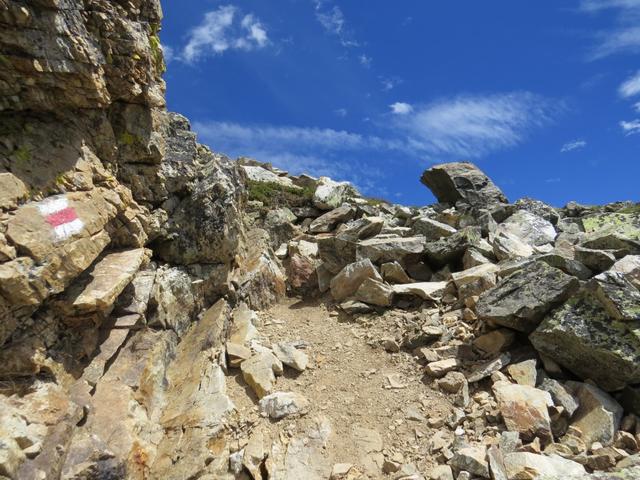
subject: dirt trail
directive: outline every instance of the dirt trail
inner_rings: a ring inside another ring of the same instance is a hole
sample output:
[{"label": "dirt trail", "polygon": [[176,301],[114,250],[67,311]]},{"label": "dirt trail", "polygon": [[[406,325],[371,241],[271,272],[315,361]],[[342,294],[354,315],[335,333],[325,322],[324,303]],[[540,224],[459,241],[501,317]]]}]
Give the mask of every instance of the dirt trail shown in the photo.
[{"label": "dirt trail", "polygon": [[435,431],[429,424],[448,416],[453,408],[443,394],[431,388],[420,364],[407,352],[388,353],[381,345],[381,339],[392,336],[397,322],[392,311],[380,316],[365,315],[355,319],[343,318],[329,312],[323,302],[302,302],[296,299],[290,299],[259,314],[260,343],[265,346],[282,341],[301,341],[307,345],[305,351],[311,360],[308,369],[301,373],[285,368],[285,375],[278,378],[276,390],[302,393],[310,402],[308,414],[302,417],[274,422],[259,415],[256,397],[244,381],[238,369],[229,369],[228,393],[238,409],[238,416],[250,431],[261,430],[274,440],[282,434],[292,437],[305,431],[319,418],[328,418],[332,432],[324,452],[329,464],[348,463],[360,466],[372,478],[392,478],[382,473],[384,459],[391,459],[400,464],[413,463],[424,473],[433,465],[429,455],[430,440]]}]

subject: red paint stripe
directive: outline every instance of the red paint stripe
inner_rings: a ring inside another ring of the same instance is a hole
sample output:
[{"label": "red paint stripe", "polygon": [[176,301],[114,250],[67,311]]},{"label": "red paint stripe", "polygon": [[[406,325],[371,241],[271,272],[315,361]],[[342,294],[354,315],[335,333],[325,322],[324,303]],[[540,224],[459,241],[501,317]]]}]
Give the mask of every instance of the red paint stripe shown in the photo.
[{"label": "red paint stripe", "polygon": [[52,227],[56,227],[61,225],[67,223],[71,222],[78,218],[74,208],[68,206],[67,208],[46,216],[46,220]]}]

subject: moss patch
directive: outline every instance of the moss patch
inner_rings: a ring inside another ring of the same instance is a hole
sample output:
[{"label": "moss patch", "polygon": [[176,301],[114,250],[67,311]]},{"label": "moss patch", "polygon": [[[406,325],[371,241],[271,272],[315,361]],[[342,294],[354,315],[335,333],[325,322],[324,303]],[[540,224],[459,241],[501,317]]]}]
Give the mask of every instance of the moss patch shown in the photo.
[{"label": "moss patch", "polygon": [[311,205],[314,192],[313,187],[297,188],[284,186],[276,183],[271,183],[259,182],[248,180],[247,183],[249,200],[262,202],[265,207],[299,207]]}]

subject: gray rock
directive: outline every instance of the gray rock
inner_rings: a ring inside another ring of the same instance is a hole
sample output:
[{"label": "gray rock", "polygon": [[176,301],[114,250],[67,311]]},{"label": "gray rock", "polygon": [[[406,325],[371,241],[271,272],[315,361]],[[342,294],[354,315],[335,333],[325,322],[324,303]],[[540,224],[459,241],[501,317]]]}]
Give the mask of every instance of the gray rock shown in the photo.
[{"label": "gray rock", "polygon": [[481,238],[480,227],[467,227],[448,237],[432,242],[427,242],[424,249],[427,258],[430,264],[436,267],[441,267],[447,264],[458,261],[462,258],[466,250],[474,246],[480,242]]},{"label": "gray rock", "polygon": [[640,290],[640,255],[628,255],[616,262],[611,268],[611,272],[620,273],[637,288]]},{"label": "gray rock", "polygon": [[577,289],[579,282],[576,278],[567,275],[561,271],[541,262],[534,262],[500,281],[496,287],[484,293],[480,298],[476,306],[476,313],[480,319],[511,328],[524,332],[530,332],[534,330],[547,312],[564,301]]},{"label": "gray rock", "polygon": [[319,181],[313,196],[313,205],[322,210],[330,210],[338,207],[351,195],[355,194],[355,189],[347,182],[336,182],[327,177],[320,177]]},{"label": "gray rock", "polygon": [[573,416],[574,412],[578,409],[579,403],[571,391],[558,381],[550,378],[546,378],[539,384],[538,388],[551,394],[553,400],[555,405],[563,407],[567,413],[569,417]]},{"label": "gray rock", "polygon": [[538,246],[553,242],[557,235],[555,229],[551,223],[535,214],[525,210],[519,210],[509,217],[508,219],[498,226],[498,231],[502,231],[513,234],[529,245]]},{"label": "gray rock", "polygon": [[495,236],[493,240],[493,252],[498,260],[506,260],[530,257],[534,252],[533,248],[518,237],[511,233],[503,231],[499,231]]},{"label": "gray rock", "polygon": [[320,233],[333,231],[337,225],[337,224],[346,222],[354,217],[356,211],[355,208],[348,205],[344,205],[328,212],[315,219],[309,226],[309,231],[312,233]]},{"label": "gray rock", "polygon": [[303,352],[297,349],[293,343],[285,342],[281,342],[274,344],[272,349],[277,358],[284,364],[300,372],[304,371],[307,367],[309,360],[307,355]]},{"label": "gray rock", "polygon": [[508,478],[512,479],[519,478],[544,478],[549,475],[553,478],[562,479],[570,478],[574,475],[578,478],[584,478],[587,473],[583,466],[576,462],[557,456],[548,456],[525,452],[508,453],[503,457]]},{"label": "gray rock", "polygon": [[563,256],[557,253],[552,252],[550,253],[541,255],[535,258],[536,260],[544,262],[553,267],[561,270],[569,275],[571,275],[581,280],[587,280],[593,276],[593,272],[582,263],[577,260]]},{"label": "gray rock", "polygon": [[344,300],[355,293],[366,278],[371,278],[382,282],[382,278],[375,267],[368,258],[367,258],[348,265],[343,268],[338,275],[331,280],[330,285],[333,298],[338,301]]},{"label": "gray rock", "polygon": [[414,232],[425,237],[427,241],[433,241],[438,240],[443,237],[448,237],[457,232],[457,230],[450,226],[428,217],[424,216],[425,217],[418,217],[413,223],[411,227]]},{"label": "gray rock", "polygon": [[381,271],[383,279],[388,282],[402,284],[411,283],[412,281],[399,263],[394,261],[386,263],[381,266]]},{"label": "gray rock", "polygon": [[424,251],[425,239],[421,236],[413,237],[389,237],[391,238],[376,237],[358,242],[357,247],[356,258],[360,260],[367,258],[376,263],[384,263],[396,261],[403,265],[414,262],[419,260]]},{"label": "gray rock", "polygon": [[603,306],[588,292],[582,291],[546,317],[537,329],[530,335],[530,339],[536,349],[583,379],[591,379],[607,391],[620,390],[626,385],[640,382],[640,340],[635,332],[634,322],[617,321],[609,316]]},{"label": "gray rock", "polygon": [[616,258],[612,253],[605,251],[592,249],[576,246],[575,249],[575,259],[597,273],[602,272],[608,269],[616,262]]},{"label": "gray rock", "polygon": [[640,291],[626,279],[624,275],[620,273],[610,272],[604,272],[591,280],[586,286],[601,303],[610,317],[617,320],[635,322],[640,321]]},{"label": "gray rock", "polygon": [[371,305],[382,306],[391,306],[394,291],[390,286],[378,280],[371,278],[366,278],[361,284],[355,294],[355,298],[358,300]]},{"label": "gray rock", "polygon": [[262,398],[259,403],[260,410],[272,419],[279,419],[304,414],[308,410],[309,402],[304,396],[293,392],[275,392]]},{"label": "gray rock", "polygon": [[477,167],[470,163],[457,162],[437,165],[425,171],[420,179],[433,193],[439,201],[454,204],[461,200],[473,206],[484,206],[499,203],[508,203],[507,199],[497,186]]},{"label": "gray rock", "polygon": [[459,471],[467,471],[475,475],[485,478],[490,478],[489,469],[489,465],[486,456],[486,446],[478,446],[476,447],[468,447],[457,450],[449,463],[453,468]]}]

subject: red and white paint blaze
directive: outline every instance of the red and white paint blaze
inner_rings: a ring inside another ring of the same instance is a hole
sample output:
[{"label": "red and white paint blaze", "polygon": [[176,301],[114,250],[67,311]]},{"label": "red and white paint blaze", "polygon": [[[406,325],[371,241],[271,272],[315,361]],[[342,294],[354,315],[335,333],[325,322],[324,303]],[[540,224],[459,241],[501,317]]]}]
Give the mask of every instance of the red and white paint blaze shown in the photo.
[{"label": "red and white paint blaze", "polygon": [[63,197],[43,202],[38,208],[46,221],[52,227],[54,234],[58,240],[64,240],[72,235],[81,231],[84,225],[77,215],[75,209],[69,206],[67,199]]}]

